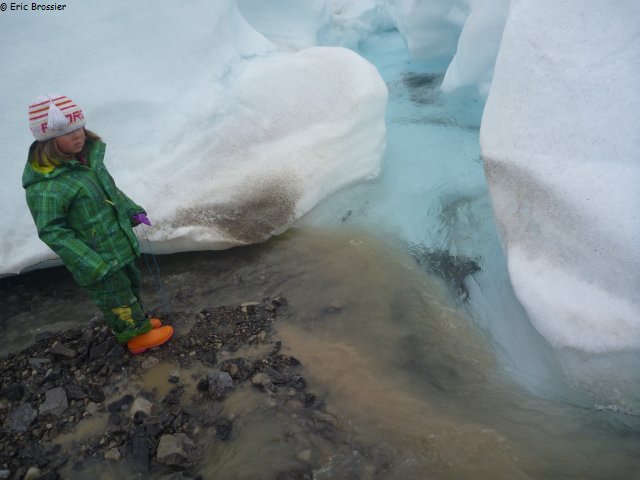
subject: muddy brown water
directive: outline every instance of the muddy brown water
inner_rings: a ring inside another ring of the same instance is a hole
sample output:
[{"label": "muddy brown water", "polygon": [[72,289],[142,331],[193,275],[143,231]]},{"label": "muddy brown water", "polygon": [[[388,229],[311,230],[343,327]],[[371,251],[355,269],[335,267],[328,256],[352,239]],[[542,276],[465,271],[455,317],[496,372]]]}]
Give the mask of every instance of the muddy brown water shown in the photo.
[{"label": "muddy brown water", "polygon": [[[316,480],[335,478],[335,465],[349,461],[365,462],[357,478],[403,479],[552,478],[634,479],[640,470],[638,423],[635,418],[574,405],[562,399],[543,399],[526,392],[506,375],[494,355],[493,345],[438,279],[425,274],[407,254],[361,231],[296,229],[264,244],[218,252],[191,252],[157,257],[164,289],[158,290],[154,276],[146,272],[143,291],[147,309],[166,308],[194,317],[203,307],[233,305],[283,293],[289,301],[285,314],[279,315],[275,327],[285,352],[298,358],[310,387],[324,401],[342,433],[340,446],[298,428],[289,413],[282,413],[251,388],[241,389],[223,406],[235,420],[231,441],[210,445],[198,469],[204,478],[239,479],[270,479],[286,469],[312,461]],[[68,327],[92,319],[95,308],[62,268],[56,268],[2,280],[0,351],[4,353],[25,347],[38,332]],[[166,376],[177,366],[161,363],[130,383],[130,389],[167,389]],[[82,471],[96,479],[140,478],[120,464],[99,460]],[[63,446],[104,427],[95,419],[79,425],[75,432],[58,439]],[[344,456],[351,444],[359,449],[351,459]]]}]

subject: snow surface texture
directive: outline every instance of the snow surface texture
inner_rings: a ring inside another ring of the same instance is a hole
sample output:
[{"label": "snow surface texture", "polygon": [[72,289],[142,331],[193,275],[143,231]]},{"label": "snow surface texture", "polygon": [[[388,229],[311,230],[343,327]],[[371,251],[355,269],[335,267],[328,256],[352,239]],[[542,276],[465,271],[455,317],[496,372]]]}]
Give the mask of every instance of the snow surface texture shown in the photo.
[{"label": "snow surface texture", "polygon": [[597,352],[631,349],[640,347],[640,218],[637,211],[640,206],[640,91],[636,85],[640,76],[640,5],[634,0],[619,1],[614,9],[598,0],[561,2],[513,0],[503,36],[491,90],[481,125],[481,147],[495,212],[507,252],[509,272],[516,294],[536,327],[553,345]]},{"label": "snow surface texture", "polygon": [[386,86],[373,66],[353,52],[342,48],[317,47],[287,54],[252,28],[242,17],[234,1],[196,1],[170,8],[151,1],[140,1],[132,9],[129,2],[88,2],[71,0],[63,13],[4,12],[0,17],[4,101],[0,116],[0,138],[4,147],[2,189],[0,273],[16,273],[55,256],[38,238],[24,200],[20,179],[31,137],[28,127],[27,106],[36,95],[50,92],[67,94],[84,109],[88,128],[101,135],[107,144],[106,162],[119,187],[146,208],[155,227],[144,230],[142,246],[148,249],[147,236],[153,243],[154,252],[220,248],[260,241],[288,225],[328,195],[345,186],[377,174],[385,145],[384,113],[387,95]]}]

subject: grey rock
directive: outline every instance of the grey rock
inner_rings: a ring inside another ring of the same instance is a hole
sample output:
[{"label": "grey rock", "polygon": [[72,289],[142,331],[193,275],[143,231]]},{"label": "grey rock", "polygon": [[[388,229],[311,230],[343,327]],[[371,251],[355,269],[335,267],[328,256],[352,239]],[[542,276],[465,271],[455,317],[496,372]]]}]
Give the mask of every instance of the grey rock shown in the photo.
[{"label": "grey rock", "polygon": [[160,480],[189,480],[193,478],[194,477],[187,476],[182,472],[175,472],[173,473],[167,474],[160,477]]},{"label": "grey rock", "polygon": [[104,453],[104,457],[106,460],[115,461],[119,461],[121,458],[121,453],[119,449],[120,448],[114,447],[109,449]]},{"label": "grey rock", "polygon": [[65,390],[61,387],[56,387],[46,392],[46,397],[44,403],[40,406],[39,413],[42,416],[51,413],[55,415],[59,415],[68,408],[68,402]]},{"label": "grey rock", "polygon": [[335,299],[337,300],[333,300],[330,304],[330,308],[331,310],[336,312],[341,310],[346,306],[346,302],[339,300]]},{"label": "grey rock", "polygon": [[194,446],[193,442],[183,433],[178,433],[176,434],[168,434],[160,437],[156,453],[156,460],[160,463],[173,466],[182,466],[190,464],[191,460],[191,451],[193,450]]},{"label": "grey rock", "polygon": [[52,361],[47,358],[43,358],[33,357],[29,359],[29,363],[32,367],[37,369],[42,368],[46,365],[50,364],[51,362]]},{"label": "grey rock", "polygon": [[35,341],[38,342],[47,340],[54,337],[56,335],[52,332],[48,331],[44,331],[35,335]]},{"label": "grey rock", "polygon": [[299,451],[296,455],[297,458],[301,461],[306,463],[310,462],[312,454],[312,451],[309,449],[304,449],[306,450]]},{"label": "grey rock", "polygon": [[142,473],[148,473],[150,468],[150,442],[146,434],[144,427],[140,426],[134,430],[134,435],[132,439],[132,448],[133,464],[138,471]]},{"label": "grey rock", "polygon": [[241,304],[241,307],[254,307],[259,305],[259,302],[253,301],[249,301],[251,302],[245,302]]},{"label": "grey rock", "polygon": [[149,369],[156,365],[160,362],[158,358],[153,356],[150,356],[144,360],[141,365],[141,369],[145,370]]},{"label": "grey rock", "polygon": [[143,412],[146,416],[150,416],[152,412],[153,407],[153,403],[143,397],[139,396],[134,401],[130,412],[132,417],[138,412]]},{"label": "grey rock", "polygon": [[108,404],[107,408],[109,412],[113,413],[117,413],[119,412],[128,410],[133,402],[133,395],[128,394],[115,401]]},{"label": "grey rock", "polygon": [[98,411],[98,405],[94,402],[89,402],[86,407],[86,412],[93,416],[94,414],[95,416]]},{"label": "grey rock", "polygon": [[66,391],[68,399],[73,400],[82,400],[86,398],[87,394],[83,391],[81,387],[75,383],[69,383],[66,387]]},{"label": "grey rock", "polygon": [[330,425],[334,427],[338,427],[338,422],[336,418],[329,414],[319,411],[315,410],[311,415],[313,419],[319,422],[325,423]]},{"label": "grey rock", "polygon": [[4,480],[9,478],[11,474],[11,471],[9,470],[0,470],[0,479]]},{"label": "grey rock", "polygon": [[209,391],[219,400],[223,399],[233,392],[235,388],[233,383],[233,379],[229,373],[217,370],[207,375],[208,385]]},{"label": "grey rock", "polygon": [[264,391],[273,392],[275,391],[275,387],[271,379],[267,374],[263,372],[259,372],[254,375],[251,379],[252,384],[257,387]]},{"label": "grey rock", "polygon": [[35,480],[41,477],[42,473],[40,469],[35,466],[31,466],[27,471],[24,477],[24,480]]},{"label": "grey rock", "polygon": [[61,343],[56,341],[51,348],[51,353],[60,356],[68,358],[73,358],[76,356],[77,352]]},{"label": "grey rock", "polygon": [[37,411],[36,411],[27,403],[21,405],[11,412],[8,415],[5,426],[10,431],[22,433],[26,432],[38,415]]}]

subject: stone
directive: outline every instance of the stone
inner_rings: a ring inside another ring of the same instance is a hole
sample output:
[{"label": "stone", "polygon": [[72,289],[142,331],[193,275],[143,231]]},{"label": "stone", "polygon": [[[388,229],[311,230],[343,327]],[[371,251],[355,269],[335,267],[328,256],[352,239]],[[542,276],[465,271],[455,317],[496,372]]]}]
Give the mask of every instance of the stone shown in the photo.
[{"label": "stone", "polygon": [[82,400],[87,397],[87,394],[83,391],[81,387],[75,383],[71,383],[66,386],[66,391],[68,399],[75,400]]},{"label": "stone", "polygon": [[42,474],[40,469],[35,466],[31,466],[27,471],[24,477],[24,480],[35,480],[41,477]]},{"label": "stone", "polygon": [[37,369],[42,368],[46,365],[50,364],[52,362],[47,358],[46,358],[33,357],[29,358],[29,363],[32,367]]},{"label": "stone", "polygon": [[216,421],[215,427],[216,429],[216,435],[219,439],[223,441],[227,441],[231,435],[232,425],[231,421],[229,419],[221,418]]},{"label": "stone", "polygon": [[10,478],[11,472],[10,470],[0,470],[0,479],[2,480]]},{"label": "stone", "polygon": [[144,360],[141,365],[141,369],[145,370],[149,369],[158,364],[160,361],[157,357],[151,356],[150,356]]},{"label": "stone", "polygon": [[105,451],[104,456],[105,459],[111,461],[119,461],[121,458],[121,453],[119,449],[120,448],[114,447]]},{"label": "stone", "polygon": [[15,402],[21,400],[25,393],[25,388],[23,384],[18,383],[10,386],[0,392],[0,397],[4,397],[8,400]]},{"label": "stone", "polygon": [[138,412],[143,412],[146,416],[150,416],[152,412],[153,407],[153,403],[148,400],[144,397],[138,396],[134,401],[132,406],[130,412],[132,416]]},{"label": "stone", "polygon": [[179,383],[180,379],[179,374],[176,372],[172,372],[169,374],[168,381],[171,383],[175,384]]},{"label": "stone", "polygon": [[74,358],[77,354],[76,350],[71,349],[60,342],[55,341],[51,348],[51,353],[63,357],[70,358]]},{"label": "stone", "polygon": [[219,401],[225,398],[234,391],[235,387],[234,386],[232,377],[226,372],[217,370],[207,375],[208,385],[209,390]]},{"label": "stone", "polygon": [[56,387],[47,391],[44,403],[40,406],[39,415],[42,416],[49,414],[59,415],[68,408],[68,402],[66,392],[62,387]]},{"label": "stone", "polygon": [[275,392],[275,387],[270,378],[266,373],[262,372],[257,372],[251,379],[252,384],[260,389],[264,391],[271,392]]},{"label": "stone", "polygon": [[90,360],[94,360],[106,357],[113,343],[109,340],[91,347],[89,355]]},{"label": "stone", "polygon": [[120,411],[125,410],[133,403],[133,395],[128,394],[117,400],[108,404],[107,408],[110,413],[116,413]]},{"label": "stone", "polygon": [[344,301],[340,300],[333,300],[330,304],[330,308],[334,311],[339,311],[343,309],[346,305],[346,304]]},{"label": "stone", "polygon": [[207,378],[201,378],[198,382],[196,386],[197,390],[201,392],[209,391],[208,390],[209,386],[209,382]]},{"label": "stone", "polygon": [[174,473],[167,474],[160,477],[160,480],[189,480],[193,477],[185,476],[184,472],[172,472]]},{"label": "stone", "polygon": [[156,459],[159,463],[171,466],[184,466],[190,464],[191,460],[190,452],[194,447],[193,443],[184,433],[179,433],[175,434],[166,434],[160,437],[156,453]]},{"label": "stone", "polygon": [[306,449],[297,453],[297,458],[301,461],[306,462],[310,462],[312,453],[310,449]]},{"label": "stone", "polygon": [[94,402],[89,402],[86,406],[86,412],[93,416],[98,412],[98,405]]},{"label": "stone", "polygon": [[145,431],[144,427],[140,426],[135,429],[133,438],[132,439],[132,452],[134,465],[139,472],[144,473],[148,473],[150,465],[150,460],[149,456],[150,450],[150,443]]},{"label": "stone", "polygon": [[48,331],[44,331],[35,335],[35,341],[38,342],[47,340],[52,338],[55,336],[53,332]]},{"label": "stone", "polygon": [[97,387],[92,387],[87,390],[87,394],[90,400],[97,403],[103,402],[105,399],[105,395],[102,389],[101,389]]},{"label": "stone", "polygon": [[336,418],[326,413],[319,411],[315,410],[317,411],[313,411],[312,415],[311,415],[313,419],[319,422],[325,423],[330,425],[334,427],[338,427],[338,422]]},{"label": "stone", "polygon": [[32,408],[30,404],[26,403],[21,405],[9,413],[5,425],[8,430],[11,431],[22,433],[26,432],[38,415],[37,411]]}]

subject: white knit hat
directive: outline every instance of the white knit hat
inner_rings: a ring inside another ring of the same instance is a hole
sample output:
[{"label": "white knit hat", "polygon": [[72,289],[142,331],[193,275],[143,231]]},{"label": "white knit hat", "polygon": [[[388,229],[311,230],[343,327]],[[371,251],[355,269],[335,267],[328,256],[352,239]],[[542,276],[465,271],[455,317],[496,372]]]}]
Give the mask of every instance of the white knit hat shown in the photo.
[{"label": "white knit hat", "polygon": [[30,128],[37,141],[44,141],[68,133],[84,126],[85,120],[82,110],[70,99],[62,95],[52,94],[50,95],[41,95],[35,98],[31,103],[29,107],[29,116]]}]

